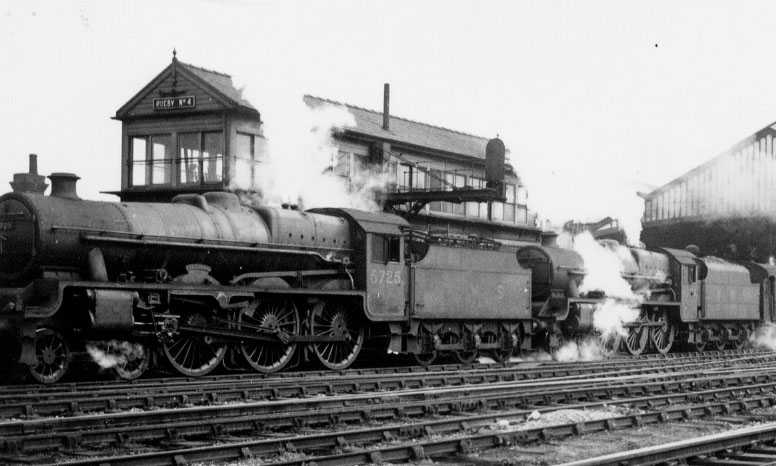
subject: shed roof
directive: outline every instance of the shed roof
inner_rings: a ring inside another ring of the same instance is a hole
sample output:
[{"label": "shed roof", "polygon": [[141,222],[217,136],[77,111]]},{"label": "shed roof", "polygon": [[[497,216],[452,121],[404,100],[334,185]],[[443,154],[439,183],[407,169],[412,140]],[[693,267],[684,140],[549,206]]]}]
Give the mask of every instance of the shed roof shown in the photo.
[{"label": "shed roof", "polygon": [[725,158],[731,156],[749,144],[768,134],[772,136],[776,137],[776,121],[762,128],[741,140],[723,152],[715,156],[706,162],[688,171],[665,184],[647,193],[638,193],[643,199],[651,199],[671,187],[681,183],[684,181],[713,167]]},{"label": "shed roof", "polygon": [[391,115],[389,122],[389,130],[382,129],[382,112],[368,109],[349,104],[310,95],[304,95],[304,102],[312,108],[327,105],[344,106],[354,116],[356,123],[355,127],[350,127],[346,129],[376,138],[397,142],[463,156],[484,159],[485,155],[485,148],[489,139],[484,137]]}]

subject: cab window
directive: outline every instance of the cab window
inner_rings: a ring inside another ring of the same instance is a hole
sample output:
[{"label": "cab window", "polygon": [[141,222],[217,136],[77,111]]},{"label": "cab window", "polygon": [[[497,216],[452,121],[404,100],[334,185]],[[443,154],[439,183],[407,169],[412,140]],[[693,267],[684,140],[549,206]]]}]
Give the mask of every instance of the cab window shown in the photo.
[{"label": "cab window", "polygon": [[392,235],[372,234],[372,252],[371,257],[372,261],[384,263],[391,262],[400,262],[400,237],[396,235]]}]

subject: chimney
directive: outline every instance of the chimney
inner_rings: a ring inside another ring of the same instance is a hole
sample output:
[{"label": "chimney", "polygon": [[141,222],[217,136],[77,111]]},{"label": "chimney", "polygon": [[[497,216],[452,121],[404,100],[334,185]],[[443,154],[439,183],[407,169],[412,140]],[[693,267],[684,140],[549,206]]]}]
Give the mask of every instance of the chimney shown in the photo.
[{"label": "chimney", "polygon": [[81,178],[74,174],[58,172],[59,173],[52,173],[49,177],[52,187],[50,196],[78,200],[79,198],[76,191],[76,182]]},{"label": "chimney", "polygon": [[38,175],[37,159],[37,155],[35,154],[29,154],[29,174],[32,175]]},{"label": "chimney", "polygon": [[45,177],[38,175],[37,164],[37,154],[29,154],[29,166],[28,173],[18,173],[13,175],[13,180],[10,184],[14,192],[23,192],[43,194],[48,186],[48,185],[45,181]]},{"label": "chimney", "polygon": [[389,83],[384,83],[384,91],[383,114],[383,119],[382,128],[387,131],[391,128],[389,126],[390,114],[389,106],[390,102],[390,87]]}]

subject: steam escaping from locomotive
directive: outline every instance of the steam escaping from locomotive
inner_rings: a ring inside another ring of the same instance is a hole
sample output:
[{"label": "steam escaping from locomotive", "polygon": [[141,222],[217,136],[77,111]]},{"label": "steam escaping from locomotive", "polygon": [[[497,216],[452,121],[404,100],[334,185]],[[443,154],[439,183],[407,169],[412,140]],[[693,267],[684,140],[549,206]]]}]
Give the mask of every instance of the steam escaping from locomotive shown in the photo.
[{"label": "steam escaping from locomotive", "polygon": [[107,342],[94,342],[86,345],[86,349],[88,354],[97,365],[102,369],[110,369],[127,363],[130,358],[143,358],[145,350],[141,344],[124,341],[112,340]]},{"label": "steam escaping from locomotive", "polygon": [[756,331],[749,336],[749,342],[754,348],[765,349],[772,351],[776,351],[776,325],[767,321],[765,324],[756,329]]},{"label": "steam escaping from locomotive", "polygon": [[588,231],[574,237],[574,249],[579,253],[583,260],[585,269],[585,275],[580,286],[580,293],[603,293],[605,300],[596,306],[593,316],[593,327],[600,333],[604,340],[618,335],[624,337],[627,333],[624,325],[634,321],[639,318],[642,298],[633,291],[629,282],[623,278],[623,265],[630,256],[630,252],[627,247],[617,244],[609,244],[605,246],[595,240]]},{"label": "steam escaping from locomotive", "polygon": [[560,362],[591,361],[596,361],[604,358],[604,350],[601,341],[597,338],[593,337],[589,337],[580,342],[572,341],[566,343],[559,348],[554,355],[554,359]]},{"label": "steam escaping from locomotive", "polygon": [[274,206],[295,205],[302,209],[333,206],[347,207],[371,211],[380,211],[379,207],[374,200],[374,191],[383,189],[388,180],[387,173],[378,168],[372,168],[361,162],[359,156],[340,150],[331,138],[333,134],[356,124],[354,117],[345,106],[331,104],[308,108],[300,98],[284,103],[282,111],[274,112],[272,121],[267,123],[266,131],[267,143],[259,157],[260,161],[252,170],[252,161],[239,161],[231,189],[244,192],[255,192],[257,196],[247,196],[244,200]]}]

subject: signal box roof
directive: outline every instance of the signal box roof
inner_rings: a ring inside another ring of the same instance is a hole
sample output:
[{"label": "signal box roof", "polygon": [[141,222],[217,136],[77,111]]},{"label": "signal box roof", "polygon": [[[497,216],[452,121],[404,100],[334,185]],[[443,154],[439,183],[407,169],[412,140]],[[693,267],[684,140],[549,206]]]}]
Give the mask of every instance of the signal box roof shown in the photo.
[{"label": "signal box roof", "polygon": [[174,56],[171,63],[140,91],[121,107],[117,110],[115,118],[121,120],[130,119],[134,117],[155,116],[165,115],[156,106],[154,101],[163,98],[193,97],[192,104],[182,109],[176,108],[175,114],[230,110],[242,112],[259,117],[259,111],[242,96],[242,92],[234,86],[230,75],[188,64],[180,61]]}]

